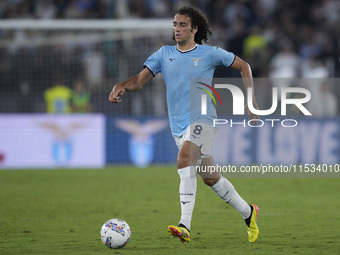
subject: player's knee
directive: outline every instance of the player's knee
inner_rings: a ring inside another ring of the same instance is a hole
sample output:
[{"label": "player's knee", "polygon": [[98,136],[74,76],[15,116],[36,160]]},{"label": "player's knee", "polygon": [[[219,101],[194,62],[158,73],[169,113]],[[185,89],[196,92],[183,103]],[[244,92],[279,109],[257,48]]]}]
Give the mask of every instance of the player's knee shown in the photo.
[{"label": "player's knee", "polygon": [[212,186],[216,183],[218,182],[219,178],[203,178],[203,182],[207,185],[211,187]]},{"label": "player's knee", "polygon": [[177,158],[177,168],[180,169],[190,166],[190,157],[185,155],[179,154]]}]

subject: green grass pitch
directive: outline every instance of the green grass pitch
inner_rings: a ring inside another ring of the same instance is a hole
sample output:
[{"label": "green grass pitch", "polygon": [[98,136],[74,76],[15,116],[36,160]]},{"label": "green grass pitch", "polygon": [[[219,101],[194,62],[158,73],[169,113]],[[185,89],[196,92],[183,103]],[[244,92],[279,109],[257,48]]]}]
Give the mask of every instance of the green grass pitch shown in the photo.
[{"label": "green grass pitch", "polygon": [[[192,242],[183,244],[167,234],[167,224],[177,224],[180,216],[180,205],[178,195],[179,178],[175,167],[167,166],[153,166],[146,169],[139,169],[127,166],[116,167],[94,170],[28,170],[24,171],[8,170],[0,171],[0,254],[158,254],[339,254],[340,244],[340,179],[300,179],[258,178],[254,179],[240,178],[231,180],[237,190],[246,201],[257,204],[261,210],[258,220],[260,235],[258,241],[252,245],[247,241],[246,228],[242,218],[235,210],[221,200],[198,178],[198,188],[192,226]],[[132,231],[131,241],[124,249],[112,250],[104,246],[100,240],[99,231],[103,223],[110,218],[121,218],[127,221]]]}]

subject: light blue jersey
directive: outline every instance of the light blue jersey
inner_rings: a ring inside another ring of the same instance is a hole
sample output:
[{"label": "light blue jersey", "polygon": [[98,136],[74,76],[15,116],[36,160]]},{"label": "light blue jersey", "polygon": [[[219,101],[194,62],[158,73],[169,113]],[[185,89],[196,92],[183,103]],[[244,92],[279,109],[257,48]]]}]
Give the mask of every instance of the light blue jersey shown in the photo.
[{"label": "light blue jersey", "polygon": [[205,87],[198,82],[201,82],[210,85],[217,66],[222,65],[229,67],[235,59],[235,55],[223,49],[216,47],[201,45],[197,45],[194,49],[183,52],[177,49],[177,46],[163,46],[146,60],[144,66],[150,70],[154,76],[160,72],[163,74],[166,85],[168,111],[170,126],[173,136],[178,137],[182,136],[190,123],[199,122],[203,122],[212,125],[213,119],[217,119],[215,106],[213,105],[212,100],[207,100],[207,115],[201,115],[201,97],[202,91],[197,87]]}]

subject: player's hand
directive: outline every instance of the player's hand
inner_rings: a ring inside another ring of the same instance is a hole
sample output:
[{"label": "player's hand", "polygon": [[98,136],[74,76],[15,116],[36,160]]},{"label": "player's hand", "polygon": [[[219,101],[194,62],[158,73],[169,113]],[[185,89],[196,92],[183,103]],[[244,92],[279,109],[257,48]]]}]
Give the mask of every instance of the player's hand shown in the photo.
[{"label": "player's hand", "polygon": [[[259,116],[255,114],[250,111],[248,105],[245,106],[245,110],[248,114],[251,121],[252,119],[251,123],[256,125],[259,123],[255,120],[260,120]],[[259,110],[259,108],[257,104],[256,100],[252,100],[254,101],[252,103],[255,109]]]},{"label": "player's hand", "polygon": [[126,89],[124,89],[121,83],[119,83],[115,85],[114,86],[109,96],[109,101],[116,104],[120,103],[122,100],[119,98],[125,93]]}]

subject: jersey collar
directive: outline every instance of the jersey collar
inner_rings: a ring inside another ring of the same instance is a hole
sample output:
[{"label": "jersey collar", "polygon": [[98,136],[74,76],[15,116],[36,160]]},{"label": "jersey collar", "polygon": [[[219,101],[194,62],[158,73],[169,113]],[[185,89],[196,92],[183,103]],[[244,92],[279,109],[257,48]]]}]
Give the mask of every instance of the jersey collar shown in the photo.
[{"label": "jersey collar", "polygon": [[176,45],[177,52],[178,51],[181,53],[187,53],[192,51],[196,49],[197,47],[197,43],[194,47],[188,50],[184,51],[178,49]]}]

